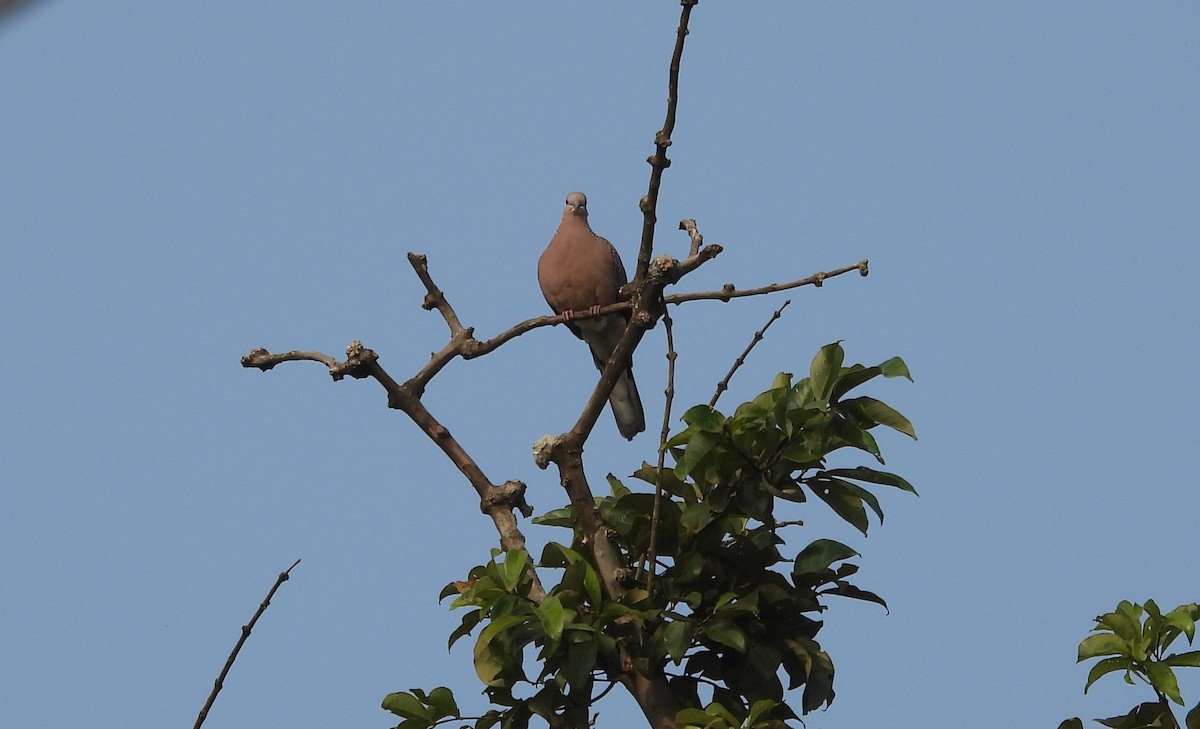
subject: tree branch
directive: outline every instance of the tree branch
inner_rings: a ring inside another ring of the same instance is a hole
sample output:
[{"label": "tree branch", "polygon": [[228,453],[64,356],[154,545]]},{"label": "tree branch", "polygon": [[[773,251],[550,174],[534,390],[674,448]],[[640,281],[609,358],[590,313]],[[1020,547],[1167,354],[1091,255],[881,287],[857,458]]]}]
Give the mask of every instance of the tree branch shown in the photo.
[{"label": "tree branch", "polygon": [[[529,518],[534,510],[525,500],[525,483],[511,480],[499,485],[493,484],[451,434],[422,404],[418,388],[408,384],[398,384],[378,363],[378,355],[355,340],[347,349],[347,359],[343,363],[319,352],[291,352],[279,356],[259,347],[241,359],[242,366],[267,371],[280,362],[305,359],[326,364],[334,381],[341,380],[347,375],[358,379],[373,378],[384,388],[388,397],[388,407],[403,411],[441,449],[475,489],[480,498],[480,509],[492,519],[499,534],[501,548],[510,551],[524,548],[525,538],[517,526],[513,508]],[[529,597],[539,602],[545,594],[539,579],[530,567],[534,586]]]},{"label": "tree branch", "polygon": [[288,569],[280,573],[264,599],[248,623],[242,627],[240,636],[229,656],[223,668],[214,682],[214,686],[198,716],[193,729],[200,729],[213,705],[218,694],[223,687],[223,683],[240,651],[250,634],[259,618],[265,611],[275,593],[282,584],[289,579],[291,570],[299,564],[301,560],[297,559]]},{"label": "tree branch", "polygon": [[662,176],[671,163],[666,154],[667,148],[672,144],[671,137],[675,128],[678,99],[679,75],[684,43],[687,35],[691,11],[699,0],[681,0],[682,10],[669,70],[667,109],[663,127],[655,136],[655,152],[647,161],[652,167],[647,194],[639,201],[639,207],[643,214],[643,227],[635,275],[635,281],[644,278],[648,270],[653,249],[654,232],[657,221],[657,205]]},{"label": "tree branch", "polygon": [[778,309],[774,313],[765,325],[755,333],[751,341],[735,361],[723,379],[719,382],[713,395],[708,404],[710,409],[714,409],[721,394],[727,389],[732,377],[745,362],[747,357],[756,344],[762,340],[766,331],[776,320],[780,318],[783,311],[791,302],[790,298]]}]

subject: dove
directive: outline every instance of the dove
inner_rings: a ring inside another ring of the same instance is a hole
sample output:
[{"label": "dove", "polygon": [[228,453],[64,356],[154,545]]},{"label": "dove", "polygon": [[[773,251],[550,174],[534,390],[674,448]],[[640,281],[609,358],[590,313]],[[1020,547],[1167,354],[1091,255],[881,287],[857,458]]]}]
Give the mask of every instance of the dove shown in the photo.
[{"label": "dove", "polygon": [[[629,321],[629,312],[614,313],[606,316],[575,320],[576,313],[593,313],[601,307],[618,301],[618,292],[628,279],[618,252],[607,240],[595,234],[588,223],[587,198],[581,191],[568,194],[559,227],[538,262],[538,279],[543,295],[553,311],[562,317],[568,328],[589,346],[596,366],[602,371]],[[629,367],[620,375],[609,397],[609,402],[620,434],[628,440],[645,430],[644,412],[630,363]]]}]

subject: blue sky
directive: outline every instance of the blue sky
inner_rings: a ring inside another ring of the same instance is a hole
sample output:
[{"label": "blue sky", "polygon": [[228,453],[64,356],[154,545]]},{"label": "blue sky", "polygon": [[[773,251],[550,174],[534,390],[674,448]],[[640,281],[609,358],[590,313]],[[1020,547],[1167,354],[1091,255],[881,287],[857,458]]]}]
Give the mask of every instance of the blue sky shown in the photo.
[{"label": "blue sky", "polygon": [[[459,619],[436,601],[440,588],[483,560],[497,539],[467,483],[369,381],[331,382],[320,365],[296,362],[265,374],[238,366],[250,348],[341,350],[360,338],[397,379],[413,374],[446,337],[404,255],[421,251],[463,320],[484,337],[546,311],[533,271],[571,189],[587,192],[593,227],[617,246],[632,270],[653,135],[662,122],[677,2],[466,4],[422,2],[98,3],[45,0],[0,22],[0,378],[0,713],[6,726],[178,727],[192,722],[232,644],[278,572],[302,557],[243,651],[205,726],[393,726],[377,704],[390,690],[451,685],[464,708],[480,706],[467,641],[448,654],[444,641]],[[887,462],[922,494],[882,493],[887,520],[863,540],[813,507],[807,536],[843,539],[863,553],[860,585],[884,595],[892,610],[835,601],[821,635],[837,666],[837,702],[808,726],[1056,726],[1065,716],[1109,716],[1147,697],[1112,677],[1084,697],[1074,649],[1096,615],[1127,599],[1173,605],[1200,599],[1195,365],[1200,224],[1200,7],[1194,3],[704,3],[696,9],[683,65],[679,119],[659,209],[658,250],[681,256],[688,242],[674,224],[687,216],[726,251],[680,284],[680,291],[769,284],[870,258],[872,275],[733,304],[700,302],[676,309],[677,412],[704,400],[753,333],[787,297],[794,302],[736,377],[723,405],[757,394],[779,370],[803,373],[818,346],[841,339],[852,362],[904,356],[917,382],[883,381],[871,391],[912,418],[921,440],[882,436]],[[539,512],[565,501],[554,476],[531,463],[532,441],[568,429],[596,376],[584,347],[560,328],[536,330],[482,359],[449,366],[424,399],[495,481],[523,479]],[[623,442],[605,413],[586,451],[594,486],[653,457],[654,436]],[[644,340],[635,365],[651,423],[659,422],[665,365],[661,327]],[[601,704],[600,726],[637,726],[637,710],[621,699]],[[1184,697],[1200,701],[1200,680],[1184,675]],[[530,527],[534,543],[558,535]]]}]

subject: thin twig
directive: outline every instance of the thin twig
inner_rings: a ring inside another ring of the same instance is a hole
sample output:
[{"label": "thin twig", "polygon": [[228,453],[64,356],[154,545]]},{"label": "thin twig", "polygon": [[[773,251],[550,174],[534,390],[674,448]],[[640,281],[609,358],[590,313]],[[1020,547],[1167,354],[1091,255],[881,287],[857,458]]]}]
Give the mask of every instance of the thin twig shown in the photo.
[{"label": "thin twig", "polygon": [[648,550],[639,566],[639,579],[646,573],[647,592],[653,593],[656,559],[656,544],[660,515],[660,508],[664,490],[662,485],[666,448],[670,427],[670,417],[675,389],[674,385],[675,365],[677,357],[673,340],[673,321],[664,308],[663,319],[666,335],[667,350],[666,357],[668,364],[664,409],[656,467],[655,498],[652,511]]},{"label": "thin twig", "polygon": [[732,284],[727,284],[719,291],[695,292],[669,295],[665,297],[666,304],[677,304],[697,300],[720,300],[726,302],[735,298],[760,295],[810,285],[821,287],[825,280],[856,270],[863,276],[867,276],[869,272],[868,261],[865,259],[857,263],[829,271],[816,273],[806,278],[784,283],[777,283],[750,289],[738,289]]},{"label": "thin twig", "polygon": [[747,357],[756,344],[762,340],[766,331],[776,320],[780,318],[783,311],[791,302],[790,298],[778,309],[774,313],[765,325],[757,331],[747,346],[735,361],[723,379],[719,382],[713,395],[708,404],[710,409],[714,409],[721,394],[727,389],[732,377],[745,362]]},{"label": "thin twig", "polygon": [[214,686],[194,725],[194,729],[200,729],[206,718],[218,694],[222,688],[224,681],[244,643],[248,638],[259,617],[264,613],[278,588],[289,579],[290,571],[302,561],[298,559],[286,570],[281,572],[248,624],[242,627],[240,636],[220,673],[214,682]]}]

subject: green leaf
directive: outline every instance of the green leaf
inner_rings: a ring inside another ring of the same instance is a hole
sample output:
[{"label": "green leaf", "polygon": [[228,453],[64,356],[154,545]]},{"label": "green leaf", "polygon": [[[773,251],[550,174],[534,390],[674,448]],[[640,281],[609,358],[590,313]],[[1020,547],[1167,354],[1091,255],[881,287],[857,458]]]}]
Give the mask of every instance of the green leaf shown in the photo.
[{"label": "green leaf", "polygon": [[508,614],[495,618],[481,633],[476,642],[473,653],[474,664],[478,677],[485,685],[496,687],[505,685],[501,675],[504,669],[504,663],[491,648],[492,640],[499,634],[511,628],[526,622],[526,616]]},{"label": "green leaf", "polygon": [[535,609],[538,615],[547,639],[556,642],[561,639],[566,611],[558,597],[552,594],[545,597]]},{"label": "green leaf", "polygon": [[866,503],[876,514],[882,524],[884,517],[881,507],[877,498],[870,492],[854,483],[840,479],[830,479],[835,483],[849,495],[857,498]]},{"label": "green leaf", "polygon": [[453,631],[448,640],[448,651],[461,638],[471,633],[483,617],[483,611],[480,609],[475,609],[463,615],[460,626]]},{"label": "green leaf", "polygon": [[856,556],[860,556],[858,552],[839,542],[827,539],[818,539],[809,544],[799,553],[794,562],[793,574],[813,574],[829,568],[835,562],[847,559]]},{"label": "green leaf", "polygon": [[692,472],[704,457],[724,438],[719,434],[706,431],[698,431],[689,439],[682,456],[678,460],[674,470],[676,476],[682,479]]},{"label": "green leaf", "polygon": [[768,699],[755,701],[751,707],[747,718],[745,724],[751,726],[757,724],[760,718],[764,717],[774,710],[778,704],[776,701]]},{"label": "green leaf", "polygon": [[1163,617],[1166,623],[1186,635],[1190,645],[1193,641],[1195,632],[1195,624],[1197,617],[1200,617],[1200,606],[1194,603],[1179,606]]},{"label": "green leaf", "polygon": [[666,649],[673,662],[677,665],[682,661],[686,653],[691,646],[696,632],[696,624],[688,618],[677,618],[666,624],[664,631],[664,640]]},{"label": "green leaf", "polygon": [[524,575],[529,558],[528,552],[522,549],[505,552],[502,574],[504,587],[509,592],[513,592]]},{"label": "green leaf", "polygon": [[912,383],[913,379],[907,366],[902,358],[895,356],[879,365],[885,377],[889,378],[900,377],[904,377]]},{"label": "green leaf", "polygon": [[610,486],[611,494],[614,498],[619,498],[632,492],[616,477],[613,474],[609,473],[606,478]]},{"label": "green leaf", "polygon": [[531,521],[535,524],[571,528],[574,526],[575,518],[573,511],[568,507],[556,509],[535,517]]},{"label": "green leaf", "polygon": [[836,401],[847,392],[883,373],[880,367],[865,367],[857,363],[844,370],[834,383],[830,395],[830,401]]},{"label": "green leaf", "polygon": [[1078,717],[1064,720],[1058,727],[1058,729],[1084,729],[1083,723]]},{"label": "green leaf", "polygon": [[475,723],[474,729],[490,729],[502,720],[503,716],[499,711],[492,709],[484,713]]},{"label": "green leaf", "polygon": [[1185,725],[1186,729],[1200,729],[1200,703],[1199,703],[1187,713],[1185,720]]},{"label": "green leaf", "polygon": [[1168,655],[1163,661],[1165,664],[1176,667],[1182,666],[1189,667],[1200,667],[1200,650]]},{"label": "green leaf", "polygon": [[883,598],[872,592],[865,590],[859,588],[846,582],[838,581],[835,587],[820,591],[822,595],[830,594],[879,604],[887,611],[887,605]]},{"label": "green leaf", "polygon": [[1089,672],[1085,686],[1084,693],[1086,694],[1091,685],[1102,676],[1115,671],[1122,670],[1130,670],[1132,667],[1132,661],[1128,657],[1122,656],[1115,656],[1103,659],[1093,666]]},{"label": "green leaf", "polygon": [[726,418],[719,412],[706,405],[698,405],[692,407],[681,416],[682,421],[702,432],[720,432]]},{"label": "green leaf", "polygon": [[[571,643],[568,647],[566,660],[559,674],[576,690],[585,687],[593,671],[596,667],[598,650],[596,642],[589,636],[587,640]],[[579,630],[574,633],[579,635]]]},{"label": "green leaf", "polygon": [[810,386],[816,399],[820,401],[829,401],[834,379],[839,372],[844,358],[844,352],[839,342],[835,342],[822,347],[812,361],[810,367]]},{"label": "green leaf", "polygon": [[431,691],[425,702],[432,711],[436,719],[441,719],[451,717],[456,718],[460,718],[461,714],[458,707],[451,690],[445,687],[437,687]]},{"label": "green leaf", "polygon": [[729,647],[741,653],[746,653],[747,639],[744,631],[730,620],[724,619],[716,619],[701,625],[700,632],[712,639]]},{"label": "green leaf", "polygon": [[382,702],[382,708],[396,715],[406,719],[416,719],[424,722],[426,727],[437,719],[417,697],[408,692],[395,692],[387,695]]},{"label": "green leaf", "polygon": [[1150,661],[1145,666],[1147,675],[1153,686],[1177,704],[1184,705],[1180,692],[1177,679],[1170,667],[1164,663],[1156,661]]},{"label": "green leaf", "polygon": [[866,467],[860,466],[852,469],[833,469],[825,471],[823,475],[835,476],[895,487],[916,494],[915,488],[908,481],[897,475]]},{"label": "green leaf", "polygon": [[[675,718],[676,725],[682,729],[689,729],[694,728],[709,729],[718,725],[713,723],[720,720],[701,710],[692,708],[688,708],[680,711]],[[718,726],[729,726],[722,721]]]},{"label": "green leaf", "polygon": [[1079,644],[1077,658],[1077,662],[1100,656],[1119,655],[1132,657],[1131,645],[1114,634],[1106,633],[1100,633],[1086,638]]},{"label": "green leaf", "polygon": [[866,417],[876,423],[887,426],[916,440],[917,436],[911,422],[897,411],[881,401],[865,396],[842,402],[843,405],[852,404]]},{"label": "green leaf", "polygon": [[848,493],[838,482],[821,481],[808,484],[815,494],[833,509],[836,514],[866,535],[869,527],[869,522],[861,497]]},{"label": "green leaf", "polygon": [[1155,702],[1144,702],[1133,709],[1125,715],[1095,720],[1104,725],[1116,729],[1144,729],[1174,727],[1175,723],[1169,709]]},{"label": "green leaf", "polygon": [[1141,633],[1141,625],[1139,620],[1125,611],[1118,610],[1098,617],[1096,621],[1098,625],[1108,629],[1127,642],[1131,643],[1140,639]]}]

